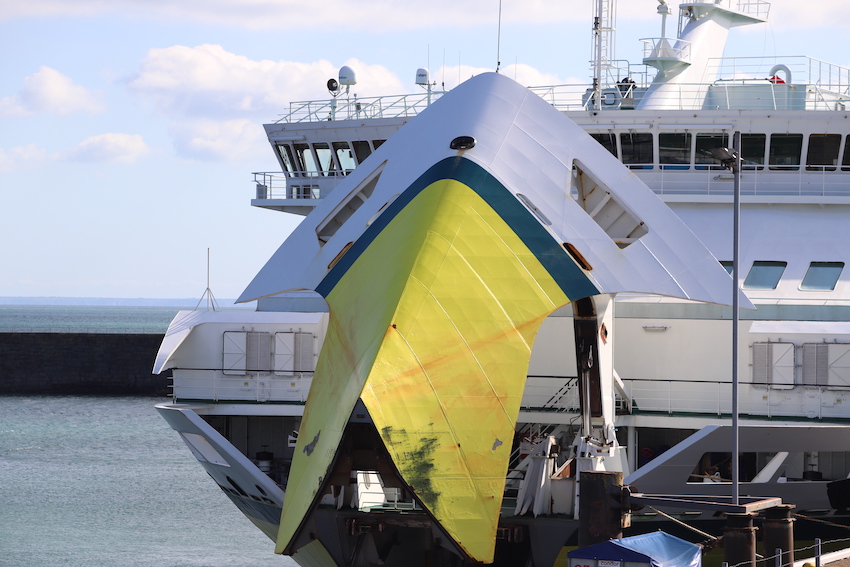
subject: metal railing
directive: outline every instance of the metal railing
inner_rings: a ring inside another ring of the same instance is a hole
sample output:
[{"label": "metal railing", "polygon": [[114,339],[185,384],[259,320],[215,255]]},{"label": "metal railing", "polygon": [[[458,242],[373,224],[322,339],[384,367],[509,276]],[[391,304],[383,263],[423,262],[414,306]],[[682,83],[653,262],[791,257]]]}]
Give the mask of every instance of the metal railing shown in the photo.
[{"label": "metal railing", "polygon": [[199,370],[174,369],[172,381],[172,396],[174,403],[183,400],[207,400],[215,402],[234,401],[302,404],[306,402],[313,376],[313,372],[291,372],[249,371],[244,374],[225,374],[220,370],[211,369]]},{"label": "metal railing", "polygon": [[278,119],[275,123],[290,123],[335,120],[346,120],[388,118],[415,116],[444,94],[442,90],[433,92],[361,98],[339,98],[322,101],[302,101],[290,103],[289,112]]},{"label": "metal railing", "polygon": [[643,43],[643,56],[644,60],[651,59],[676,59],[685,62],[690,62],[691,58],[691,42],[686,41],[675,38],[643,38],[639,40]]},{"label": "metal railing", "polygon": [[[842,412],[840,400],[850,392],[850,386],[775,385],[750,382],[739,384],[739,412],[744,415],[769,418],[846,419],[846,412]],[[731,414],[732,409],[731,382],[675,380],[623,379],[634,412],[646,412],[671,414],[706,414],[722,416]]]}]

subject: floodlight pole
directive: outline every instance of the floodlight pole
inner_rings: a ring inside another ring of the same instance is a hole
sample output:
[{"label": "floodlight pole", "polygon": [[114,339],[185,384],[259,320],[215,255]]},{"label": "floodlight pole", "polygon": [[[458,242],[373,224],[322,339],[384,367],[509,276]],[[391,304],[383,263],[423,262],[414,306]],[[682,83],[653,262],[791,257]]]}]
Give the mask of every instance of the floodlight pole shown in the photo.
[{"label": "floodlight pole", "polygon": [[732,427],[733,431],[732,454],[732,477],[733,505],[739,505],[739,421],[738,398],[738,369],[739,295],[739,272],[740,264],[739,260],[740,244],[740,189],[741,167],[741,131],[735,131],[733,137],[734,160],[731,165],[734,178],[733,199],[733,256],[732,339]]}]

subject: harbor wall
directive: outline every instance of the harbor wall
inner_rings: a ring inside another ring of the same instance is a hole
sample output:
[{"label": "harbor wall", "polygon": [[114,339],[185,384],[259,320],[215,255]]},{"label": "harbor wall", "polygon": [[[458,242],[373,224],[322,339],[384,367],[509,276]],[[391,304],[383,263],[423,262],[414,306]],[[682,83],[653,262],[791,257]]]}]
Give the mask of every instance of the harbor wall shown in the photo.
[{"label": "harbor wall", "polygon": [[151,372],[156,354],[163,338],[163,334],[67,333],[0,333],[0,394],[115,395],[167,395],[170,371],[155,376]]}]

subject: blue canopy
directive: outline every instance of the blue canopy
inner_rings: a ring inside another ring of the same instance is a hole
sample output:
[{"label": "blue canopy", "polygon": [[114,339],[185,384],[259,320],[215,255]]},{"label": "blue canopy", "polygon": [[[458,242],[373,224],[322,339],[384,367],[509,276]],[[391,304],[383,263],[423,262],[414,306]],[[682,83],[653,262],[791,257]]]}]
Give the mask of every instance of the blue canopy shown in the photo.
[{"label": "blue canopy", "polygon": [[573,559],[618,560],[651,564],[654,567],[701,567],[701,547],[666,533],[660,531],[626,538],[616,539],[568,552],[568,558]]}]

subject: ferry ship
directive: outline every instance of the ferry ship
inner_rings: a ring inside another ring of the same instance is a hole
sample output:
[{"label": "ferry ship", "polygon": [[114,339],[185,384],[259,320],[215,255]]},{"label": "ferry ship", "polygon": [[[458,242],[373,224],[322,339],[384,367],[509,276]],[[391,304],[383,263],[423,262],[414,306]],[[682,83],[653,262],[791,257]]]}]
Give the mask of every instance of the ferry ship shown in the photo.
[{"label": "ferry ship", "polygon": [[[779,497],[803,511],[845,509],[830,489],[850,475],[850,438],[845,434],[850,402],[850,279],[845,271],[850,212],[850,70],[807,57],[725,58],[722,53],[730,28],[766,22],[770,4],[762,0],[721,0],[659,5],[662,37],[645,39],[641,65],[612,60],[614,0],[595,2],[594,83],[526,89],[497,74],[481,75],[446,93],[434,91],[425,68],[416,73],[424,93],[367,99],[347,96],[355,71],[346,67],[329,83],[330,101],[292,103],[290,113],[264,127],[282,171],[256,174],[254,206],[306,217],[239,297],[257,303],[256,312],[182,311],[169,326],[153,370],[173,372],[173,401],[157,408],[225,494],[277,547],[303,565],[556,564],[575,531],[580,470],[615,470],[641,492],[728,496],[733,484],[731,415],[740,417],[738,472],[741,495]],[[733,365],[734,203],[740,202],[740,317]],[[676,37],[667,36],[667,18],[679,15]]]}]

